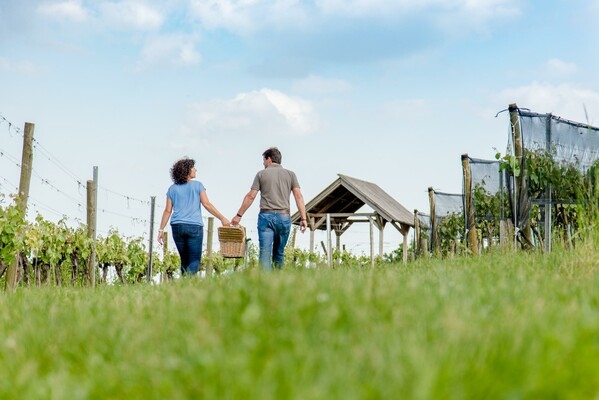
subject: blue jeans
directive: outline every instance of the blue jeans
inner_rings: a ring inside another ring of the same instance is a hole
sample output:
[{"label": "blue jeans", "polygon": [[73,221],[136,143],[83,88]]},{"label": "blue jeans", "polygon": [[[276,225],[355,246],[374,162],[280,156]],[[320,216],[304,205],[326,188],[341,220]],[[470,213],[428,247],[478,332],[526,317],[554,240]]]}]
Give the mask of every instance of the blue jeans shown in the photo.
[{"label": "blue jeans", "polygon": [[269,212],[260,212],[258,218],[258,231],[260,252],[259,257],[259,262],[262,268],[267,271],[271,271],[273,263],[275,268],[281,269],[284,262],[284,250],[289,236],[291,224],[291,219],[289,215],[280,214]]},{"label": "blue jeans", "polygon": [[174,241],[180,256],[181,262],[181,272],[184,276],[185,274],[193,275],[197,273],[200,266],[202,254],[203,232],[203,226],[188,224],[173,224],[171,227]]}]

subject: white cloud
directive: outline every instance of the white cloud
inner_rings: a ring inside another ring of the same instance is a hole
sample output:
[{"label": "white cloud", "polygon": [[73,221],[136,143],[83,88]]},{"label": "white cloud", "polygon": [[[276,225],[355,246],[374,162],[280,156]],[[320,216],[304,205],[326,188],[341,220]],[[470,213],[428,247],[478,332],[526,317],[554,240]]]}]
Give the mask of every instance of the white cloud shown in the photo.
[{"label": "white cloud", "polygon": [[295,97],[290,97],[281,92],[268,89],[262,89],[260,92],[266,99],[277,111],[279,115],[283,116],[286,123],[290,129],[288,132],[302,134],[309,133],[315,128],[315,121],[312,114],[313,112],[310,103],[302,99]]},{"label": "white cloud", "polygon": [[123,29],[140,30],[155,30],[160,28],[164,22],[165,16],[157,9],[144,1],[138,0],[127,0],[115,2],[110,1],[96,2],[92,3],[87,8],[82,0],[62,0],[64,1],[44,2],[37,8],[38,12],[56,19],[63,19],[78,22],[86,22],[91,20],[95,22],[103,23],[109,26],[118,27]]},{"label": "white cloud", "polygon": [[560,77],[569,76],[576,73],[578,69],[576,64],[566,62],[555,58],[547,61],[545,67],[545,71],[549,76],[553,76]]},{"label": "white cloud", "polygon": [[400,0],[396,1],[380,0],[316,0],[316,4],[318,8],[323,14],[330,15],[343,15],[358,16],[383,15],[389,12],[408,11],[421,7],[420,3],[412,1],[404,1]]},{"label": "white cloud", "polygon": [[412,0],[316,0],[316,4],[321,11],[326,14],[337,15],[350,15],[355,17],[366,16],[383,16],[391,14],[399,15],[417,12],[457,12],[486,18],[499,15],[516,13],[519,8],[514,6],[512,1],[508,0],[420,0],[416,1]]},{"label": "white cloud", "polygon": [[426,17],[434,16],[442,27],[453,27],[484,26],[487,22],[520,14],[520,7],[509,0],[335,0],[316,0],[312,2],[297,0],[191,0],[190,7],[194,16],[200,20],[204,27],[209,29],[224,28],[240,33],[252,33],[259,30],[276,27],[285,29],[312,26],[323,23],[323,19],[330,20],[342,18],[363,19],[377,18],[397,22],[397,18],[412,17],[417,14]]},{"label": "white cloud", "polygon": [[599,92],[591,90],[570,84],[553,85],[545,83],[534,82],[529,85],[516,88],[510,88],[501,92],[499,96],[499,104],[504,104],[517,103],[519,107],[528,108],[535,112],[544,113],[550,113],[568,119],[584,123],[587,123],[584,108],[588,110],[589,123],[593,125],[593,121],[599,121]]},{"label": "white cloud", "polygon": [[32,75],[40,73],[41,69],[33,63],[26,61],[15,62],[4,58],[0,58],[0,71],[11,72],[27,75]]},{"label": "white cloud", "polygon": [[429,10],[434,12],[438,24],[444,31],[452,33],[469,33],[471,32],[486,33],[494,26],[503,21],[518,17],[521,13],[521,3],[515,2],[508,0],[462,0],[458,1],[446,0],[430,0],[431,6]]},{"label": "white cloud", "polygon": [[[513,3],[515,2],[508,0],[466,0],[462,2],[463,10],[468,14],[475,16],[481,17],[486,19],[509,16],[520,15],[520,8]],[[453,3],[450,1],[443,1],[446,3]]]},{"label": "white cloud", "polygon": [[184,66],[195,65],[201,62],[201,55],[196,49],[197,37],[188,35],[167,35],[163,36],[158,36],[150,38],[145,44],[141,52],[141,63],[140,67],[151,65],[175,65]]},{"label": "white cloud", "polygon": [[344,93],[350,91],[352,87],[351,84],[344,80],[333,78],[327,78],[311,75],[303,79],[296,81],[293,88],[298,91],[317,94],[338,93]]},{"label": "white cloud", "polygon": [[215,0],[192,0],[190,6],[193,14],[199,18],[204,26],[209,29],[222,27],[236,31],[245,31],[252,30],[252,24],[250,12],[254,4],[259,2],[250,0],[241,2],[233,0],[225,0],[221,1]]},{"label": "white cloud", "polygon": [[123,28],[127,28],[143,30],[154,30],[161,27],[165,18],[158,10],[140,1],[129,0],[116,3],[106,2],[101,4],[100,9],[104,18],[109,24]]},{"label": "white cloud", "polygon": [[89,12],[83,5],[81,0],[64,0],[66,1],[52,2],[46,2],[41,4],[38,8],[38,12],[57,19],[66,19],[78,22],[85,22],[89,17]]},{"label": "white cloud", "polygon": [[228,141],[232,135],[246,137],[258,136],[271,137],[293,136],[311,134],[318,126],[318,118],[310,103],[304,99],[289,96],[279,91],[265,88],[260,90],[240,94],[230,100],[224,100],[220,99],[191,104],[188,121],[184,130],[186,135],[194,142],[223,138]]},{"label": "white cloud", "polygon": [[190,0],[190,8],[192,15],[199,19],[204,27],[208,29],[223,28],[239,33],[252,33],[263,28],[272,27],[288,27],[292,25],[296,26],[307,21],[309,8],[300,0]]}]

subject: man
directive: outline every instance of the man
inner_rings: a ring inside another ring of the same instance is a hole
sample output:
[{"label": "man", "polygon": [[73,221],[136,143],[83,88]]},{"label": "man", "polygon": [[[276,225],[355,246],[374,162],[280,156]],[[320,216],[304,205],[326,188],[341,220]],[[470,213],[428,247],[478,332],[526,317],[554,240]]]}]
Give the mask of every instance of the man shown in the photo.
[{"label": "man", "polygon": [[260,211],[258,218],[258,229],[260,253],[259,258],[260,264],[264,270],[268,271],[272,270],[272,263],[278,270],[282,268],[284,261],[284,251],[289,235],[291,226],[290,207],[290,194],[293,193],[298,210],[301,216],[300,229],[302,233],[307,229],[307,223],[304,199],[295,173],[281,166],[282,156],[277,147],[268,148],[263,154],[264,169],[257,173],[250,190],[245,196],[237,214],[231,221],[232,225],[238,225],[243,215],[252,204],[258,192],[261,192]]}]

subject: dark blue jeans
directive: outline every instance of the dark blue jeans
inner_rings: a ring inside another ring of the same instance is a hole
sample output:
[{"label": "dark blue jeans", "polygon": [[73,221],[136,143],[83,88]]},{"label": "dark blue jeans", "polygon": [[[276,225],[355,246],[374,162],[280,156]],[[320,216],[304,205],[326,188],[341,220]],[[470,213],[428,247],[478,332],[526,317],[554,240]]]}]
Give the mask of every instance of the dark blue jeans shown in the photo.
[{"label": "dark blue jeans", "polygon": [[202,254],[203,232],[203,226],[188,224],[173,224],[171,227],[174,241],[180,256],[181,262],[181,271],[183,275],[193,275],[197,273],[200,266]]},{"label": "dark blue jeans", "polygon": [[290,233],[291,219],[289,215],[267,212],[260,212],[258,218],[258,229],[260,253],[259,256],[259,262],[262,268],[267,271],[271,271],[273,263],[276,268],[281,269],[284,262],[284,250]]}]

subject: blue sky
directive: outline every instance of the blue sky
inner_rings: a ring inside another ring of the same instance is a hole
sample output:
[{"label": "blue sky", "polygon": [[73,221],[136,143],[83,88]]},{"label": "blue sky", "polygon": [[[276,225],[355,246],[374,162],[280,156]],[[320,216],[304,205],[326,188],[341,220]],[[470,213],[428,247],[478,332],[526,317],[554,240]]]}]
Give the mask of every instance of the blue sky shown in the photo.
[{"label": "blue sky", "polygon": [[[153,0],[94,1],[76,0],[0,0],[0,115],[15,125],[0,121],[0,191],[7,194],[20,178],[13,159],[20,158],[21,141],[17,130],[26,122],[36,123],[35,136],[41,146],[35,157],[31,195],[44,217],[54,220],[64,213],[72,224],[84,217],[85,192],[76,182],[91,179],[93,166],[99,166],[99,231],[104,234],[112,225],[128,236],[147,232],[148,198],[156,195],[158,205],[163,205],[172,163],[183,155],[196,159],[199,179],[204,183],[215,206],[232,218],[261,164],[261,151],[275,145],[283,152],[283,165],[297,172],[307,202],[341,174],[375,182],[410,210],[428,211],[427,187],[451,193],[461,192],[461,153],[478,158],[492,158],[496,149],[505,153],[508,129],[507,114],[495,115],[513,102],[537,112],[550,112],[568,119],[599,124],[598,30],[599,1],[408,0]],[[368,226],[356,226],[342,238],[356,252],[368,251]],[[394,228],[386,228],[385,251],[396,249],[400,239]],[[256,204],[243,221],[254,236],[257,209]]]}]

